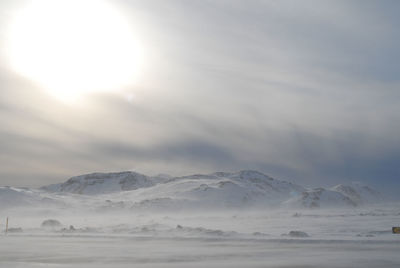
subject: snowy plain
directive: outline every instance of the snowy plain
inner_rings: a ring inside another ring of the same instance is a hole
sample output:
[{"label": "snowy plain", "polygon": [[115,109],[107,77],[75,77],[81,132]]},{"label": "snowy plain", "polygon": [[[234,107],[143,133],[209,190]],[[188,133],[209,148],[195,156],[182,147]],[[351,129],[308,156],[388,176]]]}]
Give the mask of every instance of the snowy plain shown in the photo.
[{"label": "snowy plain", "polygon": [[[23,231],[0,236],[0,267],[394,267],[400,267],[400,235],[391,234],[391,226],[400,222],[400,209],[376,208],[321,210],[285,210],[218,212],[207,214],[189,213],[129,214],[112,213],[102,214],[90,214],[42,211],[32,211],[22,214],[16,211],[7,211],[10,216],[10,227],[21,227]],[[63,226],[54,228],[41,228],[41,222],[51,216],[61,222]],[[307,237],[289,235],[290,231],[299,231],[307,233]],[[69,230],[72,224],[75,230]]]}]

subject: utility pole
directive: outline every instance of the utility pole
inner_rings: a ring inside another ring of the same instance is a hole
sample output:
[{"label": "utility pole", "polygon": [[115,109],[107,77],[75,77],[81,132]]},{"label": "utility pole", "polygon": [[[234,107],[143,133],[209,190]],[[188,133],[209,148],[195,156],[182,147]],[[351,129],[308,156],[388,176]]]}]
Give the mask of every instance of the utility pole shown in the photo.
[{"label": "utility pole", "polygon": [[6,223],[6,229],[5,233],[7,234],[8,230],[8,222],[9,220],[7,216]]}]

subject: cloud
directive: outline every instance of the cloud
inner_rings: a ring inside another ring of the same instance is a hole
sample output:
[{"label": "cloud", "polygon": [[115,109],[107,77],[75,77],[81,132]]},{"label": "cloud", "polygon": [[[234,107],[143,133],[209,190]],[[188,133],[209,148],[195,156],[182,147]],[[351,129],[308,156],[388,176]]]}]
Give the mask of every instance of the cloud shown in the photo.
[{"label": "cloud", "polygon": [[[151,174],[158,173],[171,173],[175,175],[221,170],[258,169],[273,176],[311,185],[332,184],[355,179],[377,184],[397,185],[399,157],[398,135],[400,128],[398,57],[399,38],[396,33],[400,23],[395,12],[398,2],[352,1],[245,1],[177,1],[117,1],[122,10],[129,18],[146,48],[146,63],[139,82],[120,93],[94,94],[87,96],[81,104],[71,106],[59,103],[33,84],[3,68],[0,72],[0,132],[1,184],[41,185],[85,172],[134,169]],[[126,98],[132,94],[136,96],[133,102]],[[32,174],[29,182],[26,174]]]}]

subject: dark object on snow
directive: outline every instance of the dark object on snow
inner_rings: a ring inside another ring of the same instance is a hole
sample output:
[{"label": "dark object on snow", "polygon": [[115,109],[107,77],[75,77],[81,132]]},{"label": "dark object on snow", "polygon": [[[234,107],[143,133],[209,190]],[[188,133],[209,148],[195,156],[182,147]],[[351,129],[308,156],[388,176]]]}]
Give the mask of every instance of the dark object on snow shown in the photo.
[{"label": "dark object on snow", "polygon": [[19,228],[8,228],[8,233],[22,233],[23,231],[23,229],[18,227]]},{"label": "dark object on snow", "polygon": [[392,233],[395,234],[400,234],[400,227],[392,227]]},{"label": "dark object on snow", "polygon": [[306,232],[300,231],[291,231],[287,234],[282,234],[282,236],[297,237],[295,238],[309,237],[309,236]]},{"label": "dark object on snow", "polygon": [[69,230],[73,231],[76,230],[73,225],[70,225]]},{"label": "dark object on snow", "polygon": [[41,225],[43,227],[60,227],[61,225],[62,224],[58,221],[53,219],[49,219],[44,221],[43,221]]},{"label": "dark object on snow", "polygon": [[306,232],[298,231],[290,231],[289,234],[289,236],[294,237],[309,237],[309,236]]}]

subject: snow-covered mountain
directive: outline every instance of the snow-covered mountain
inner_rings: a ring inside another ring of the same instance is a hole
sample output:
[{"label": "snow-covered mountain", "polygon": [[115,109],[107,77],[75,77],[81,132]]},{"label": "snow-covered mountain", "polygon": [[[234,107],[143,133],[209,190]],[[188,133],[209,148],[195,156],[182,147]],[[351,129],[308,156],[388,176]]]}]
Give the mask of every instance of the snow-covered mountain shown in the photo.
[{"label": "snow-covered mountain", "polygon": [[223,172],[176,177],[172,177],[164,175],[154,176],[148,176],[135,172],[101,173],[94,173],[73,177],[63,183],[45,186],[38,190],[32,190],[25,188],[0,188],[0,201],[8,206],[22,206],[27,204],[60,203],[67,206],[91,208],[95,210],[136,209],[185,209],[264,208],[270,207],[309,208],[348,207],[353,207],[365,204],[372,204],[383,200],[382,196],[376,191],[367,186],[359,184],[343,185],[338,185],[329,189],[319,188],[311,189],[289,182],[272,178],[260,172],[248,170],[233,173]]},{"label": "snow-covered mountain", "polygon": [[0,187],[0,208],[7,208],[19,206],[29,206],[44,205],[48,206],[57,205],[62,205],[62,202],[60,200],[52,198],[51,194],[38,190],[34,189],[24,188],[19,188],[6,186],[4,187]]},{"label": "snow-covered mountain", "polygon": [[54,192],[66,192],[78,194],[96,195],[115,192],[135,190],[135,189],[153,186],[156,180],[152,180],[148,177],[142,174],[126,171],[128,172],[108,173],[97,173],[87,174],[70,178],[70,179],[63,183],[46,186],[42,187],[43,190]]},{"label": "snow-covered mountain", "polygon": [[323,188],[316,188],[305,191],[299,196],[287,200],[284,204],[290,207],[318,208],[346,207],[354,207],[358,205],[355,201],[340,192],[332,190],[328,190]]},{"label": "snow-covered mountain", "polygon": [[305,190],[302,186],[287,182],[274,179],[257,171],[242,171],[234,173],[219,172],[206,175],[195,175],[173,178],[146,189],[141,189],[138,194],[147,205],[152,204],[152,200],[167,202],[171,202],[176,206],[178,202],[179,207],[184,207],[189,205],[199,207],[220,207],[233,208],[246,207],[250,206],[255,207],[277,205],[291,196],[296,195]]},{"label": "snow-covered mountain", "polygon": [[331,188],[331,190],[336,191],[341,193],[352,200],[358,205],[365,204],[375,203],[383,201],[384,199],[380,192],[377,191],[373,189],[366,185],[359,183],[354,182],[349,185],[344,185],[340,184],[336,186]]},{"label": "snow-covered mountain", "polygon": [[362,205],[379,203],[384,200],[383,196],[377,191],[365,185],[358,183],[352,183],[349,185],[340,184],[329,189],[320,188],[310,189],[305,191],[299,196],[292,198],[285,202],[285,204],[294,207],[319,208],[336,207],[354,207]]},{"label": "snow-covered mountain", "polygon": [[40,189],[53,193],[64,193],[77,194],[83,196],[91,196],[104,195],[105,203],[101,206],[105,208],[126,207],[130,208],[163,208],[167,207],[184,208],[194,207],[199,208],[236,208],[252,206],[265,206],[278,205],[292,196],[295,196],[306,190],[304,187],[288,182],[274,179],[266,175],[256,171],[246,170],[234,173],[220,172],[209,174],[201,174],[179,177],[171,177],[163,175],[152,177],[134,172],[106,173],[95,173],[73,177],[63,183],[46,186]]}]

